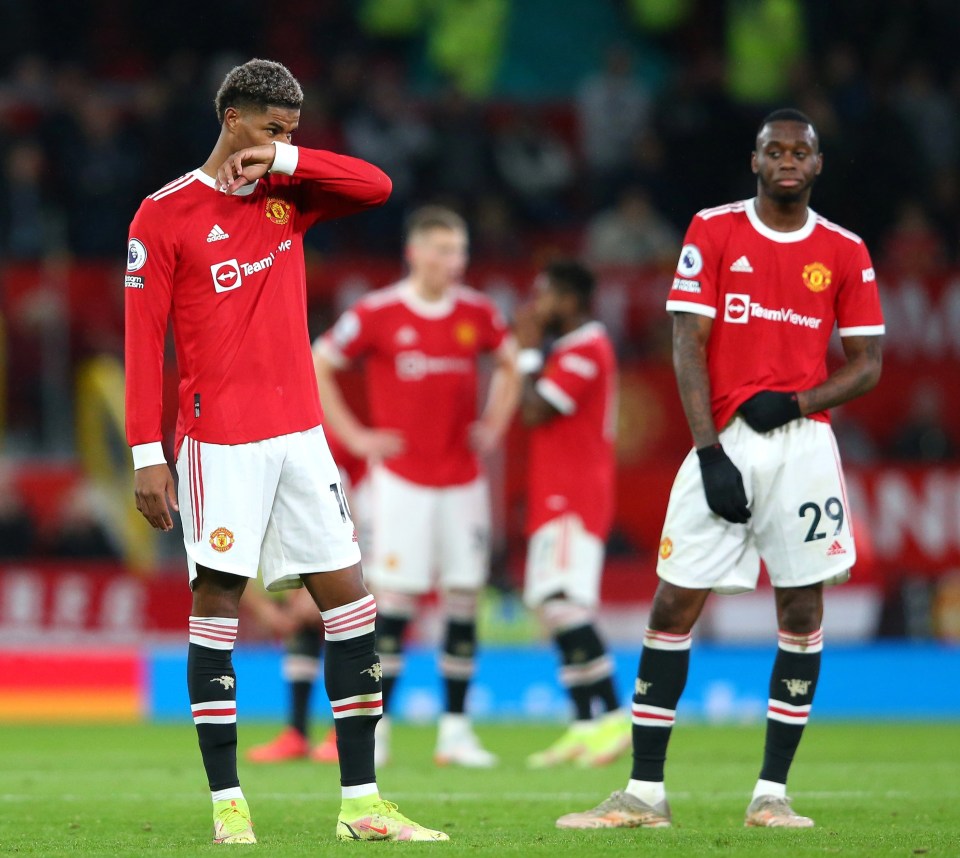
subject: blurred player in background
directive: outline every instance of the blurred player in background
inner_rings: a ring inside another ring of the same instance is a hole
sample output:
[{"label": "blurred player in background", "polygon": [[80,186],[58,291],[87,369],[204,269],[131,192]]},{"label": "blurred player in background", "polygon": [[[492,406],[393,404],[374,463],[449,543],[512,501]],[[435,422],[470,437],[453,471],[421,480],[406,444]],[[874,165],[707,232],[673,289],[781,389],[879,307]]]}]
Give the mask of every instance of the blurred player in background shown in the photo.
[{"label": "blurred player in background", "polygon": [[[561,680],[571,695],[576,721],[553,745],[528,757],[528,766],[542,768],[576,760],[579,765],[602,765],[613,761],[630,746],[630,718],[620,707],[614,685],[614,664],[595,626],[605,543],[614,516],[617,359],[604,326],[591,317],[594,275],[575,261],[554,261],[537,278],[535,302],[519,312],[515,329],[520,351],[518,365],[524,377],[521,415],[530,432],[527,523],[529,539],[523,598],[555,642],[562,658]],[[554,338],[544,364],[543,351],[547,337]]]},{"label": "blurred player in background", "polygon": [[[311,749],[310,742],[311,700],[316,679],[319,675],[323,641],[321,633],[322,625],[316,606],[304,590],[293,590],[282,605],[276,605],[270,596],[254,587],[247,595],[257,594],[255,605],[262,609],[257,613],[262,623],[284,639],[285,652],[282,663],[282,673],[289,690],[288,723],[282,732],[270,742],[248,749],[245,758],[254,763],[273,763],[306,758],[323,763],[338,763],[335,729],[328,730],[322,740]],[[365,512],[369,507],[369,485],[366,461],[352,455],[333,433],[327,430],[326,435],[331,453],[339,468],[343,487],[359,537],[361,554],[369,557],[370,539],[369,523]]]},{"label": "blurred player in background", "polygon": [[[694,445],[677,474],[667,509],[658,562],[659,583],[646,632],[633,701],[633,768],[628,786],[589,811],[560,817],[559,828],[664,827],[672,824],[663,781],[667,746],[687,675],[692,629],[710,592],[735,593],[755,589],[762,557],[774,589],[780,641],[770,681],[764,759],[745,819],[746,826],[808,828],[814,821],[795,813],[786,794],[787,776],[811,709],[820,668],[824,585],[845,582],[857,557],[840,461],[827,410],[868,392],[879,381],[884,326],[871,259],[862,240],[809,210],[810,191],[822,167],[818,133],[809,118],[793,109],[771,113],[759,127],[751,166],[757,177],[757,198],[699,212],[689,227],[666,308],[673,314],[673,354],[678,386]],[[833,325],[838,325],[846,364],[828,375],[826,358]]]},{"label": "blurred player in background", "polygon": [[[237,773],[236,680],[231,655],[237,632],[240,599],[248,580],[260,572],[268,591],[305,586],[320,610],[326,637],[325,679],[339,737],[342,800],[335,836],[341,839],[448,839],[407,819],[379,796],[374,768],[374,730],[381,713],[380,663],[374,648],[376,603],[364,586],[356,534],[324,435],[307,327],[303,233],[315,223],[380,205],[390,196],[391,182],[379,169],[358,159],[291,145],[304,95],[296,79],[279,63],[255,59],[229,72],[214,100],[221,134],[205,165],[173,181],[143,201],[131,225],[126,278],[126,426],[134,460],[136,505],[155,529],[171,530],[171,507],[181,513],[193,597],[187,667],[190,702],[213,802],[214,843],[240,844],[257,842]],[[162,380],[165,331],[172,316],[180,381],[176,441],[179,499],[161,445]]]},{"label": "blurred player in background", "polygon": [[[485,296],[460,284],[467,264],[467,226],[459,215],[442,207],[428,206],[415,211],[409,219],[406,246],[409,275],[398,283],[364,297],[340,319],[314,351],[317,377],[329,424],[354,454],[374,460],[371,478],[373,561],[367,574],[378,599],[377,644],[382,657],[384,713],[388,713],[394,686],[401,673],[404,637],[420,598],[438,586],[446,621],[440,669],[445,681],[446,708],[440,719],[435,758],[438,763],[487,768],[497,759],[482,747],[465,712],[465,700],[474,669],[478,599],[489,573],[490,515],[488,488],[479,458],[498,446],[518,403],[520,383],[515,364],[515,346],[497,309]],[[345,402],[334,377],[335,370],[364,358],[372,428],[362,425]],[[493,354],[495,365],[484,411],[477,420],[477,360],[483,353]],[[389,753],[389,726],[386,718],[377,729],[377,761],[385,761]]]}]

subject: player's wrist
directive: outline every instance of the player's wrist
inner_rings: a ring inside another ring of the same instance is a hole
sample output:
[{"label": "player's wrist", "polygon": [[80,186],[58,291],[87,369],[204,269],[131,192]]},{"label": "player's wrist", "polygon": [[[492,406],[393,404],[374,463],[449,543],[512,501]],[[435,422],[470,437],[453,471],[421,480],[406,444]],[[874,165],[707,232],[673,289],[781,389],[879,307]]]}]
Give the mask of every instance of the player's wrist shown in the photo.
[{"label": "player's wrist", "polygon": [[532,347],[527,347],[520,349],[517,358],[517,368],[520,373],[524,375],[531,375],[537,373],[542,369],[544,361],[542,353],[540,349]]},{"label": "player's wrist", "polygon": [[273,141],[275,152],[274,160],[269,169],[269,173],[276,173],[284,175],[293,175],[298,164],[299,158],[299,151],[298,147],[279,141]]},{"label": "player's wrist", "polygon": [[708,465],[716,463],[728,458],[721,444],[717,441],[716,443],[695,449],[701,465]]},{"label": "player's wrist", "polygon": [[166,460],[161,441],[156,441],[132,446],[131,451],[133,460],[134,470],[160,464],[166,464]]}]

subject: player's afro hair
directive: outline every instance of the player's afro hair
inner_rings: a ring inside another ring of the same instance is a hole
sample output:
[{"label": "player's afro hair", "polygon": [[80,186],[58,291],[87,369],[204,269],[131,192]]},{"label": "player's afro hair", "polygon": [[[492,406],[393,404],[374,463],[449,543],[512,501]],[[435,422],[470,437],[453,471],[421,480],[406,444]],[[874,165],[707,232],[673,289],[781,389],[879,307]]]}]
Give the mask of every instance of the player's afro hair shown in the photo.
[{"label": "player's afro hair", "polygon": [[576,260],[564,258],[559,258],[551,261],[545,266],[543,270],[553,288],[575,296],[581,309],[586,312],[590,312],[595,286],[595,278],[591,271]]},{"label": "player's afro hair", "polygon": [[218,122],[223,123],[225,111],[228,107],[265,110],[269,106],[296,109],[301,107],[304,97],[300,84],[288,69],[282,64],[268,60],[256,58],[232,69],[226,76],[215,98],[215,106]]}]

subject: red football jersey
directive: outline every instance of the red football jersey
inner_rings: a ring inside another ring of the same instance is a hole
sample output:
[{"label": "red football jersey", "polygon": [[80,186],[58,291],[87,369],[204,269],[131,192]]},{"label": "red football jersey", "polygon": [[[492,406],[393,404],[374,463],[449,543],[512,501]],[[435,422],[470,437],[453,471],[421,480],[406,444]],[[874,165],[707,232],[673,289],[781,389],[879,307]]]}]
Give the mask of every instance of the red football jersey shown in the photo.
[{"label": "red football jersey", "polygon": [[247,443],[311,428],[322,422],[307,325],[303,234],[312,224],[382,204],[390,194],[391,180],[377,168],[356,158],[279,144],[273,172],[229,197],[217,188],[215,180],[196,169],[144,199],[130,227],[126,288],[126,420],[128,444],[135,447],[161,440],[161,391],[165,333],[169,316],[172,320],[180,382],[176,443],[177,450],[185,434],[199,441],[222,444]]},{"label": "red football jersey", "polygon": [[[828,341],[836,323],[841,336],[871,336],[884,334],[884,324],[872,262],[862,239],[809,210],[806,225],[793,232],[776,232],[760,222],[752,199],[698,212],[689,226],[666,307],[668,311],[694,312],[711,317],[714,321],[707,347],[707,361],[711,387],[713,416],[718,430],[728,423],[741,403],[760,390],[790,392],[809,389],[826,380]],[[807,416],[827,422],[827,411]]]},{"label": "red football jersey", "polygon": [[408,281],[403,281],[367,295],[345,313],[324,338],[324,350],[333,364],[340,366],[364,357],[371,424],[376,427],[400,430],[405,442],[404,452],[384,462],[385,467],[403,478],[421,485],[439,487],[464,484],[477,478],[480,463],[469,445],[469,428],[477,419],[477,359],[480,354],[500,349],[506,338],[507,328],[496,306],[482,294],[462,286],[454,288],[443,301],[429,302],[417,297]]},{"label": "red football jersey", "polygon": [[536,383],[536,390],[559,411],[560,415],[532,428],[530,440],[527,529],[531,533],[552,519],[566,513],[579,515],[587,531],[605,541],[613,519],[615,483],[616,376],[617,372],[614,350],[604,327],[598,322],[590,322],[557,340]]}]

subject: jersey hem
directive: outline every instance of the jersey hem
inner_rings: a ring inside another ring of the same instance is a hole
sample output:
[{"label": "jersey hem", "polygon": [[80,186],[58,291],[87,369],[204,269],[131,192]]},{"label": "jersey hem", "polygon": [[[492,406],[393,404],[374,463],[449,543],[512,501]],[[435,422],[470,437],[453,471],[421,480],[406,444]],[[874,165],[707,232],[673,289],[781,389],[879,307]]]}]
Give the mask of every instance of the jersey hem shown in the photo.
[{"label": "jersey hem", "polygon": [[665,303],[667,312],[688,312],[706,316],[710,318],[715,318],[717,314],[716,308],[708,305],[692,302],[677,300],[669,300]]}]

